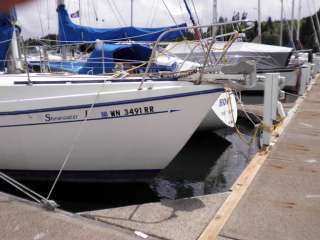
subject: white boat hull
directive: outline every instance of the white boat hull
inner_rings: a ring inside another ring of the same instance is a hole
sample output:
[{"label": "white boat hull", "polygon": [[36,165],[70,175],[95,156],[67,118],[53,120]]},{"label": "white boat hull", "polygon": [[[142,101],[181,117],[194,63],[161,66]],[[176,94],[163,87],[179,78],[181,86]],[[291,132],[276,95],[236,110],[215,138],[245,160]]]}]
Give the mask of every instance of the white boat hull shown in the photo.
[{"label": "white boat hull", "polygon": [[216,130],[227,127],[233,128],[236,124],[238,116],[238,110],[236,100],[234,94],[229,92],[223,92],[219,97],[211,108],[211,109],[205,118],[202,122],[198,129],[199,130],[201,131]]},{"label": "white boat hull", "polygon": [[[138,83],[128,83],[92,84],[75,84],[53,85],[47,84],[28,86],[24,85],[0,86],[0,148],[1,154],[0,169],[8,170],[39,171],[56,171],[60,169],[73,143],[75,146],[65,167],[65,171],[113,171],[136,170],[156,170],[165,168],[181,149],[197,128],[223,90],[220,86],[204,85],[197,86],[190,83],[180,82],[148,82],[143,90],[137,91]],[[97,100],[91,112],[90,106]],[[78,133],[79,139],[75,140]],[[88,121],[84,122],[87,117]]]}]

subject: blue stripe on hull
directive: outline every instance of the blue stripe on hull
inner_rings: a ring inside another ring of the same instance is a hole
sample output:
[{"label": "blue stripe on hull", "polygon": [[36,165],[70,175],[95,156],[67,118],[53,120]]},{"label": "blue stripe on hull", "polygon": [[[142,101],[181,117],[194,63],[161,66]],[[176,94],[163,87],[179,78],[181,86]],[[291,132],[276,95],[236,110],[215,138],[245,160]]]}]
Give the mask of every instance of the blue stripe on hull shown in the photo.
[{"label": "blue stripe on hull", "polygon": [[[214,93],[223,92],[225,88],[215,88],[217,89],[213,89],[193,92],[176,94],[170,95],[153,97],[137,99],[130,100],[126,100],[111,102],[98,103],[93,106],[94,108],[101,107],[109,106],[122,105],[128,104],[145,102],[154,101],[164,100],[176,98],[180,98],[192,96],[203,95]],[[69,110],[82,109],[91,108],[93,104],[86,104],[82,105],[69,106],[61,107],[50,108],[38,109],[26,110],[16,111],[4,112],[0,112],[0,116],[9,115],[20,115],[36,113],[51,112]]]},{"label": "blue stripe on hull", "polygon": [[[141,114],[135,115],[121,116],[102,118],[95,118],[87,119],[86,121],[98,121],[103,120],[105,121],[114,119],[127,118],[137,117],[151,115],[157,115],[165,113],[172,113],[180,111],[181,110],[170,110],[166,111],[162,111],[150,113]],[[80,120],[73,120],[56,122],[52,122],[34,123],[26,124],[8,125],[0,125],[0,128],[6,128],[19,127],[32,126],[45,125],[60,124],[69,123],[82,122],[86,119],[82,119]]]}]

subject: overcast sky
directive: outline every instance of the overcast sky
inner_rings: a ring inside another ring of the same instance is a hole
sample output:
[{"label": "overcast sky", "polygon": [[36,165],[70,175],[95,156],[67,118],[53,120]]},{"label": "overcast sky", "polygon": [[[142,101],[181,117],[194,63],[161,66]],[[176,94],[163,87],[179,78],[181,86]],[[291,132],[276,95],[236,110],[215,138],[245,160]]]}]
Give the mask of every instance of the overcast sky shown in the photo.
[{"label": "overcast sky", "polygon": [[[81,21],[83,25],[88,25],[98,27],[116,27],[130,25],[130,4],[131,0],[80,0],[81,10]],[[163,3],[164,1],[177,23],[189,22],[188,16],[183,4],[183,0],[134,0],[134,25],[144,27],[152,27],[174,25],[174,21],[170,16]],[[24,37],[38,37],[57,32],[56,0],[34,0],[33,2],[17,7],[17,11],[19,23],[22,27]],[[218,15],[231,18],[234,11],[248,12],[248,18],[253,19],[257,19],[257,4],[258,0],[218,0]],[[212,20],[212,0],[194,0],[195,5],[201,24],[209,24]],[[274,19],[280,19],[280,0],[261,0],[262,8],[262,16],[265,20],[269,15]],[[306,16],[320,7],[320,1],[316,0],[302,0],[302,16]],[[79,8],[79,0],[65,0],[69,13],[76,12]],[[292,0],[284,0],[284,11],[287,18],[291,17],[291,6]],[[298,4],[299,0],[296,0],[296,14],[297,14]],[[75,23],[79,23],[79,19],[74,19]],[[189,0],[191,7],[192,7],[191,1]]]}]

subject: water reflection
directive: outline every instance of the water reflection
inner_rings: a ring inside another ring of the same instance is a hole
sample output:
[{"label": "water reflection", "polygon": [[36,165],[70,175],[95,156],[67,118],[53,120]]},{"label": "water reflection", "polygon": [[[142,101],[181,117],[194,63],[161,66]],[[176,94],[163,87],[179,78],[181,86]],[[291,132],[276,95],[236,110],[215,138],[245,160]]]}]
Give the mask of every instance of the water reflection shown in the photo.
[{"label": "water reflection", "polygon": [[[241,141],[239,137],[233,129],[223,129],[216,133],[212,132],[196,133],[174,160],[154,181],[151,186],[160,198],[176,199],[228,191],[236,179],[247,165],[251,158],[258,151],[257,143],[254,143],[250,146]],[[252,127],[245,122],[239,122],[240,131],[245,133],[244,138],[249,141],[253,132]]]},{"label": "water reflection", "polygon": [[[67,183],[59,182],[52,197],[64,209],[73,212],[87,211],[159,201],[165,199],[177,199],[227,191],[246,166],[252,156],[257,150],[256,144],[249,146],[242,142],[233,129],[224,129],[217,132],[205,132],[195,133],[183,149],[167,168],[149,185],[146,183]],[[46,195],[53,182],[24,182],[24,184],[42,195]],[[245,121],[239,121],[240,130],[245,133],[245,137],[248,141],[254,129]],[[0,181],[0,191],[8,192],[12,194],[24,197],[21,193],[5,183]]]}]

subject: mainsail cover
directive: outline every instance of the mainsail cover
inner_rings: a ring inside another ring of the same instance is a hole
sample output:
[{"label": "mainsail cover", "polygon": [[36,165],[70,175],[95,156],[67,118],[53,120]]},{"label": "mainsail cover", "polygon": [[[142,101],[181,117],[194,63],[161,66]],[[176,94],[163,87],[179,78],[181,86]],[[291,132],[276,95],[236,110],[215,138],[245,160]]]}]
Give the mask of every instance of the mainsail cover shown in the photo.
[{"label": "mainsail cover", "polygon": [[[96,44],[95,48],[86,61],[54,61],[48,62],[48,66],[51,71],[62,71],[80,74],[91,74],[96,75],[104,73],[113,73],[117,64],[121,63],[123,70],[127,70],[132,69],[133,66],[138,66],[149,61],[152,51],[152,49],[147,45],[140,44],[134,43],[129,43],[127,44]],[[170,71],[174,72],[176,69],[176,63],[172,63],[171,65],[167,65],[151,64],[150,72],[166,71]],[[29,62],[29,66],[34,69],[38,69],[41,67],[41,63],[38,61],[32,61],[34,62]],[[136,72],[145,71],[145,65],[136,69]]]},{"label": "mainsail cover", "polygon": [[4,71],[5,65],[6,67],[6,58],[7,52],[11,43],[12,36],[13,32],[13,27],[11,23],[11,18],[10,14],[5,14],[0,12],[0,71]]},{"label": "mainsail cover", "polygon": [[[188,26],[185,24],[180,24],[182,25],[160,28],[148,28],[128,27],[103,29],[77,25],[72,22],[66,9],[64,5],[59,5],[57,9],[59,22],[59,34],[58,38],[61,44],[73,42],[80,43],[84,41],[95,41],[98,39],[106,41],[116,40],[121,41],[129,40],[146,42],[152,41],[156,41],[162,33],[170,28],[183,27]],[[171,41],[176,39],[180,37],[186,33],[186,31],[177,31],[166,34],[162,40],[163,41]]]}]

